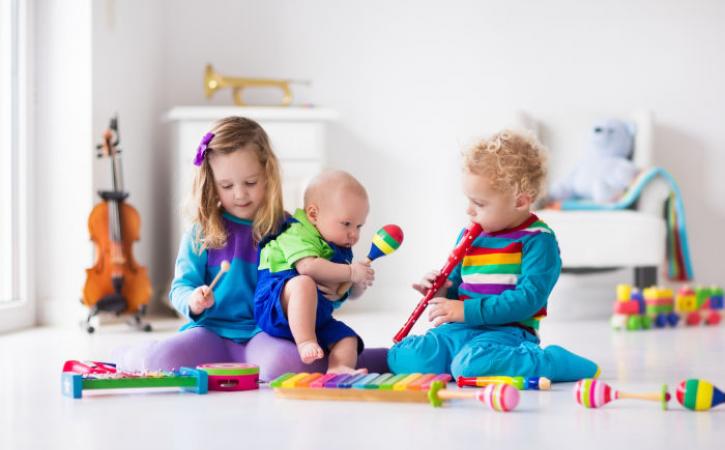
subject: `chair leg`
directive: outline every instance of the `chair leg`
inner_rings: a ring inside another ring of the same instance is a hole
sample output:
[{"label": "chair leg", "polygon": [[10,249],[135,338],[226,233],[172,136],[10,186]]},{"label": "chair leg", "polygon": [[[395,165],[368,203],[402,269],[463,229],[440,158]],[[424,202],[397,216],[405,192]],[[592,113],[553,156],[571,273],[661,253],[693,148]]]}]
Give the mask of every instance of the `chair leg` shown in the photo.
[{"label": "chair leg", "polygon": [[658,275],[656,266],[644,266],[640,267],[634,267],[634,274],[635,284],[637,288],[643,289],[657,284],[657,279]]}]

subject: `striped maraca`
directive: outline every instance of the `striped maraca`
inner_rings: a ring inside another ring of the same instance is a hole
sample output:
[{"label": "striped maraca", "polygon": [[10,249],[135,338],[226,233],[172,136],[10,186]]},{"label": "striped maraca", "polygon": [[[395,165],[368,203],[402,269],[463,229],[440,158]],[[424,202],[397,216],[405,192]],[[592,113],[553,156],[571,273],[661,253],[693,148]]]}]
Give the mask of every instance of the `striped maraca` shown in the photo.
[{"label": "striped maraca", "polygon": [[474,398],[486,405],[491,409],[501,412],[507,412],[516,408],[519,402],[520,395],[517,389],[509,384],[503,383],[491,384],[482,389],[450,390],[444,389],[445,385],[440,381],[434,381],[429,389],[428,396],[430,403],[435,407],[440,407],[443,400],[458,399],[467,399]]},{"label": "striped maraca", "polygon": [[[367,257],[368,262],[371,262],[379,257],[392,253],[402,244],[404,237],[402,229],[398,225],[389,224],[379,229],[372,239],[371,247]],[[338,290],[338,295],[343,295],[351,287],[352,283],[343,283]]]},{"label": "striped maraca", "polygon": [[662,388],[660,393],[648,393],[636,394],[620,392],[612,388],[604,382],[594,379],[582,379],[575,384],[574,391],[575,400],[581,405],[587,408],[598,408],[614,400],[621,399],[635,399],[661,402],[662,409],[665,410],[670,399],[670,395],[665,384]]},{"label": "striped maraca", "polygon": [[689,379],[681,382],[678,387],[676,393],[676,397],[679,403],[690,410],[699,411],[703,411],[708,410],[720,404],[725,403],[725,394],[709,382],[701,379]]}]

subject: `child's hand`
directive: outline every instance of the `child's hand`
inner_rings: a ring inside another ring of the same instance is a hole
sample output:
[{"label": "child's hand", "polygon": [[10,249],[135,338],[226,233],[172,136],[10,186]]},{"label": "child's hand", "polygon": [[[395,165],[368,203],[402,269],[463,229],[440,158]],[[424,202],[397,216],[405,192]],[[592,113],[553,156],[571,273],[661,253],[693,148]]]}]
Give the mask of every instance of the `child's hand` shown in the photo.
[{"label": "child's hand", "polygon": [[[439,271],[432,271],[425,275],[422,280],[418,283],[414,283],[412,287],[419,292],[424,295],[427,293],[428,289],[432,287],[433,283],[439,274]],[[434,297],[443,297],[449,287],[452,286],[452,282],[450,280],[446,280],[446,281],[441,287],[434,295]]]},{"label": "child's hand", "polygon": [[341,285],[340,283],[318,283],[317,286],[320,291],[327,300],[334,301],[340,300],[341,296],[338,292]]},{"label": "child's hand", "polygon": [[352,284],[349,297],[351,299],[356,299],[362,296],[368,287],[372,285],[372,282],[369,284],[362,283],[358,284]]},{"label": "child's hand", "polygon": [[361,286],[366,288],[373,284],[374,278],[374,270],[370,267],[371,263],[368,261],[355,261],[350,265],[351,273],[351,282],[355,285]]},{"label": "child's hand", "polygon": [[456,322],[464,322],[464,310],[463,301],[457,300],[452,300],[441,297],[435,297],[430,300],[429,305],[429,319],[436,327],[445,323]]},{"label": "child's hand", "polygon": [[206,285],[203,285],[194,290],[189,297],[188,302],[192,314],[197,315],[201,314],[205,310],[213,306],[215,301],[213,291],[210,291]]}]

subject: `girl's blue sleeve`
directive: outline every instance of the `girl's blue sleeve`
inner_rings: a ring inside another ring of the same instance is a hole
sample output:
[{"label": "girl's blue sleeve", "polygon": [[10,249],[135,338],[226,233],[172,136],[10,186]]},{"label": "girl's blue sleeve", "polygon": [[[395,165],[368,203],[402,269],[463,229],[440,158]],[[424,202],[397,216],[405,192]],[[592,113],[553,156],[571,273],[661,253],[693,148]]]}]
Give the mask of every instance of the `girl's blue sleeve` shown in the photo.
[{"label": "girl's blue sleeve", "polygon": [[199,254],[195,250],[194,240],[195,232],[195,228],[193,228],[183,235],[175,265],[175,275],[171,285],[169,296],[173,307],[181,314],[187,318],[193,320],[199,319],[191,313],[188,303],[188,298],[195,289],[200,286],[206,284],[206,273],[207,253],[206,249]]},{"label": "girl's blue sleeve", "polygon": [[[447,279],[452,282],[451,287],[447,290],[446,294],[446,298],[451,299],[459,299],[458,289],[462,281],[461,272],[462,262],[459,262],[451,272]],[[459,234],[455,242],[455,246],[457,246],[466,231],[465,227]]]},{"label": "girl's blue sleeve", "polygon": [[464,317],[465,323],[475,326],[482,325],[498,325],[521,321],[531,318],[547,304],[548,297],[559,276],[561,268],[561,262],[558,245],[554,235],[547,233],[540,233],[524,243],[521,273],[518,277],[516,288],[505,291],[501,294],[468,299],[464,301]]}]

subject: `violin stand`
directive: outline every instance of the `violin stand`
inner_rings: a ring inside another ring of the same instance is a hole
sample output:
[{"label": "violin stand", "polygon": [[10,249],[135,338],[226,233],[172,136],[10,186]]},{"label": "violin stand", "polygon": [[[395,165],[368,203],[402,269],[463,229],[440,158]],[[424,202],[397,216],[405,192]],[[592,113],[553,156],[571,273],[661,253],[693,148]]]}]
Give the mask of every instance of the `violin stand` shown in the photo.
[{"label": "violin stand", "polygon": [[[90,323],[93,317],[101,313],[111,313],[118,318],[126,309],[127,304],[125,299],[121,294],[114,293],[103,297],[96,304],[91,307],[88,315],[84,323],[82,323],[88,333],[92,333],[96,330]],[[142,318],[145,314],[147,305],[141,305],[139,308],[127,322],[128,325],[140,331],[151,332],[152,328],[151,324],[143,322]],[[80,303],[83,303],[82,298]]]}]

